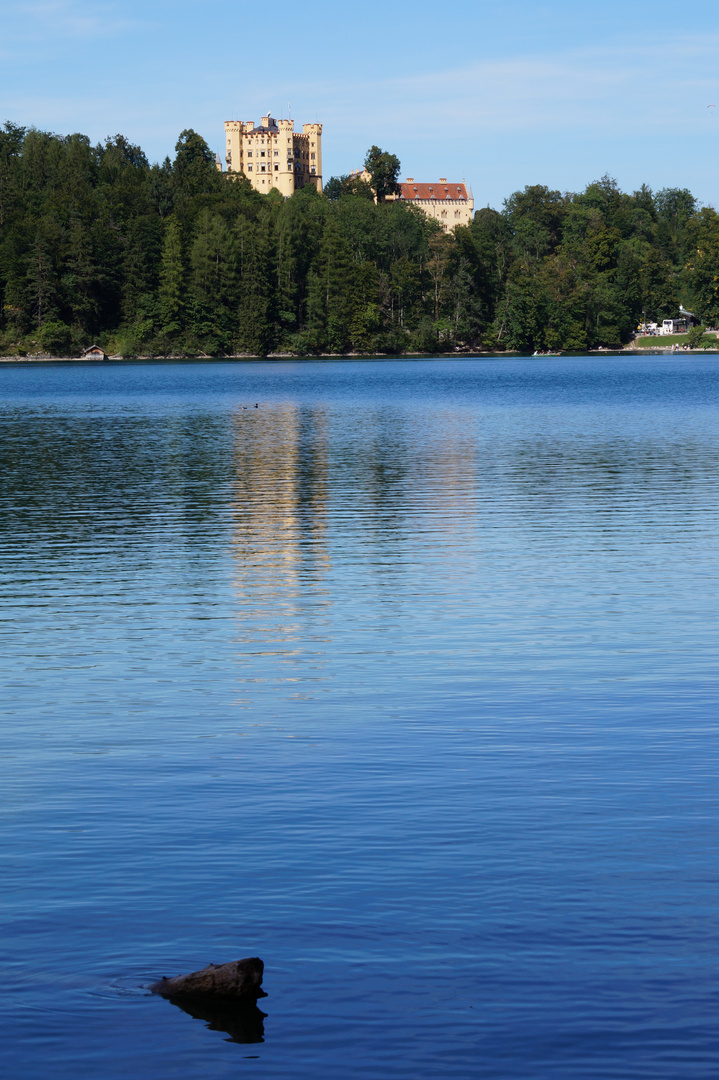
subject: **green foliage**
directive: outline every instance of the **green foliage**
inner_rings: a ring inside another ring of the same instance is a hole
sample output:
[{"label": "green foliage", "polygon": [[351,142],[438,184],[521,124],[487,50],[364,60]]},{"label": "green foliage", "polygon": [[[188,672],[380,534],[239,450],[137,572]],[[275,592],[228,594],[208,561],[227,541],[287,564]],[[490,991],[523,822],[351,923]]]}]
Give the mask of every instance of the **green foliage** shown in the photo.
[{"label": "green foliage", "polygon": [[213,163],[213,156],[205,140],[192,129],[185,129],[180,134],[175,146],[176,156],[174,165],[177,171],[183,173],[197,166],[202,167],[211,167]]},{"label": "green foliage", "polygon": [[69,356],[74,353],[73,346],[71,328],[60,321],[49,321],[44,323],[37,335],[37,343],[43,351],[59,357]]},{"label": "green foliage", "polygon": [[704,328],[701,324],[690,327],[686,335],[686,343],[692,348],[700,348],[704,337]]},{"label": "green foliage", "polygon": [[179,224],[174,218],[167,223],[162,251],[157,310],[160,336],[166,346],[176,342],[183,327],[185,310],[184,265],[181,234]]},{"label": "green foliage", "polygon": [[399,160],[374,146],[365,159],[372,185],[355,175],[331,178],[322,196],[309,184],[284,201],[277,191],[260,196],[245,178],[219,174],[206,141],[189,128],[179,135],[173,160],[150,166],[142,150],[119,134],[94,147],[82,134],[62,136],[5,123],[0,129],[0,348],[74,354],[99,339],[123,355],[363,352],[385,354],[459,349],[580,350],[628,342],[638,323],[676,316],[680,301],[711,325],[719,324],[719,214],[701,208],[686,189],[624,193],[606,176],[573,195],[535,184],[509,196],[502,212],[480,208],[471,224],[448,234],[415,207],[386,197],[396,190]]},{"label": "green foliage", "polygon": [[688,220],[685,231],[685,272],[689,288],[689,297],[692,310],[711,325],[719,325],[719,214],[711,208],[705,208]]},{"label": "green foliage", "polygon": [[329,201],[335,202],[343,196],[354,195],[370,200],[374,200],[374,193],[370,184],[356,175],[349,175],[345,174],[338,177],[331,177],[325,185],[323,193]]},{"label": "green foliage", "polygon": [[654,203],[659,220],[667,222],[674,231],[681,229],[694,214],[697,208],[696,200],[688,189],[662,189],[654,196]]},{"label": "green foliage", "polygon": [[336,177],[330,177],[324,187],[323,193],[328,200],[335,202],[341,197],[344,192],[344,186],[350,177],[346,174]]},{"label": "green foliage", "polygon": [[270,219],[265,211],[254,221],[238,220],[236,230],[238,285],[236,300],[236,326],[235,347],[237,352],[264,355],[272,349],[275,343],[276,332],[271,310],[272,299],[276,292],[275,264],[276,260]]},{"label": "green foliage", "polygon": [[387,196],[396,194],[399,190],[398,178],[400,170],[400,161],[396,156],[388,153],[373,145],[367,152],[364,163],[365,170],[371,175],[370,186],[376,197],[378,202],[383,202]]}]

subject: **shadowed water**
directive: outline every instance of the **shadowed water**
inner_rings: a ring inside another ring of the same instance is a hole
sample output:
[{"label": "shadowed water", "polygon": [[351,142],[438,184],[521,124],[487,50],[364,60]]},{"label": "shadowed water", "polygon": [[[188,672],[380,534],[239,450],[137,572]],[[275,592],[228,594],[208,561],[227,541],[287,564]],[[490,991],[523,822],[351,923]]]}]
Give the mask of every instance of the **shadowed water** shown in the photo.
[{"label": "shadowed water", "polygon": [[[456,1078],[623,1080],[715,1077],[719,1045],[719,937],[717,631],[719,567],[719,367],[713,359],[677,357],[477,361],[0,365],[0,634],[5,670],[0,741],[3,756],[0,911],[4,927],[0,1064],[8,1077],[109,1080]],[[263,957],[267,996],[251,1017],[186,1012],[145,991],[153,980],[251,954]]]}]

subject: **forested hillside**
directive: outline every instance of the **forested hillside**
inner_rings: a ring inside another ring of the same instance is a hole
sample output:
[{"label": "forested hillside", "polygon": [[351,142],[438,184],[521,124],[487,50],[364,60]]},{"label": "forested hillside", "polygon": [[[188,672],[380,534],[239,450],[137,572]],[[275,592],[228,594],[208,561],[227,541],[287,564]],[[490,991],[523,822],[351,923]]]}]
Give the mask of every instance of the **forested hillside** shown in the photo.
[{"label": "forested hillside", "polygon": [[507,199],[503,211],[479,209],[472,224],[448,236],[413,207],[393,202],[375,206],[368,188],[334,179],[321,197],[309,185],[289,199],[254,192],[246,181],[218,173],[205,140],[190,130],[180,134],[174,160],[150,166],[142,150],[118,135],[95,147],[83,135],[59,136],[6,124],[0,131],[0,353],[75,355],[93,341],[124,355],[193,355],[433,351],[456,349],[583,349],[626,342],[639,322],[676,315],[679,301],[713,325],[719,322],[719,215],[712,209],[700,209],[687,189],[624,193],[607,177],[572,195],[533,185]]}]

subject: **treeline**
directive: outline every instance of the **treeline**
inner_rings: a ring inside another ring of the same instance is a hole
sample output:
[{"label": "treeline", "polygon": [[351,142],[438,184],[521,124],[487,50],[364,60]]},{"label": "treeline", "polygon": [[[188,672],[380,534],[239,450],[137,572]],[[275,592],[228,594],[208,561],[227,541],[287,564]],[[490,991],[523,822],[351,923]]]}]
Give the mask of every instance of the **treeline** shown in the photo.
[{"label": "treeline", "polygon": [[0,353],[74,355],[91,342],[123,355],[191,355],[433,352],[454,349],[584,349],[627,342],[639,323],[677,315],[680,301],[710,324],[719,323],[719,214],[700,207],[687,189],[622,193],[607,176],[576,195],[532,185],[508,198],[502,211],[480,209],[471,225],[447,234],[415,208],[396,202],[374,203],[369,187],[332,179],[322,197],[309,185],[286,201],[276,192],[261,196],[245,180],[218,173],[206,142],[191,130],[180,134],[174,160],[151,166],[140,148],[118,135],[95,147],[82,135],[60,136],[6,124],[0,131]]}]

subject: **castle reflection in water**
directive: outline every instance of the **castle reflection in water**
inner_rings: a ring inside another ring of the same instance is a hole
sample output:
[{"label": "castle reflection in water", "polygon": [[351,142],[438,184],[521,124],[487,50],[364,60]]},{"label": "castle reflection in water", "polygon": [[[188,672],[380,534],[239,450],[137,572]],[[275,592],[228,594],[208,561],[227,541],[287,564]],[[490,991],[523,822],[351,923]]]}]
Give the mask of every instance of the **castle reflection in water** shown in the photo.
[{"label": "castle reflection in water", "polygon": [[[234,415],[234,449],[232,495],[233,582],[237,600],[237,645],[243,680],[256,691],[268,668],[259,660],[273,654],[277,661],[277,679],[290,683],[303,672],[303,696],[307,696],[308,663],[321,683],[326,662],[328,626],[337,626],[336,604],[345,606],[345,619],[356,620],[358,605],[364,611],[411,602],[411,578],[419,547],[425,564],[446,563],[448,545],[454,545],[453,560],[459,573],[464,559],[476,560],[476,440],[461,411],[442,410],[429,414],[423,455],[418,460],[405,416],[387,408],[335,409],[330,405],[279,403],[264,408],[241,410]],[[345,582],[353,581],[354,592],[343,596],[334,586],[332,577],[341,571]],[[412,561],[403,555],[412,550]]]}]

